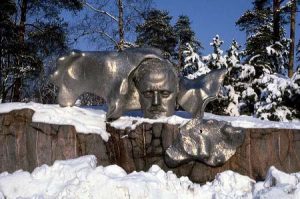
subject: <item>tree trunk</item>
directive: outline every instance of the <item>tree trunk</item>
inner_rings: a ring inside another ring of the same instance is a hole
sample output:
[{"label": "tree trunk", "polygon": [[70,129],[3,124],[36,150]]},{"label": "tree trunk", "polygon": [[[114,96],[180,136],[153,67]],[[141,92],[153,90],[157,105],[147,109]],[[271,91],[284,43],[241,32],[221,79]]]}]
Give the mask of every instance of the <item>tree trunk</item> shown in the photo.
[{"label": "tree trunk", "polygon": [[179,44],[178,57],[178,71],[180,71],[180,70],[183,66],[182,56],[183,58],[182,53],[182,44],[181,40],[179,40]]},{"label": "tree trunk", "polygon": [[124,36],[124,29],[123,12],[123,5],[122,0],[118,0],[118,9],[119,13],[118,18],[119,36],[118,50],[122,51],[124,48],[124,41],[125,43]]},{"label": "tree trunk", "polygon": [[295,26],[296,22],[295,17],[297,8],[296,5],[296,0],[293,0],[291,1],[292,5],[290,12],[291,12],[290,21],[290,41],[289,58],[289,63],[288,72],[288,76],[291,77],[293,76],[294,56],[295,44]]},{"label": "tree trunk", "polygon": [[280,41],[280,4],[281,4],[280,0],[273,0],[273,38],[274,44],[276,41]]},{"label": "tree trunk", "polygon": [[[21,14],[19,26],[19,40],[21,49],[24,49],[25,43],[24,44],[25,32],[25,25],[26,21],[27,7],[28,1],[26,0],[22,0],[21,7]],[[21,92],[20,92],[22,84],[22,77],[18,75],[16,78],[15,83],[13,90],[13,99],[11,100],[15,101],[13,102],[20,101],[21,97]],[[20,68],[20,65],[21,63],[18,64]],[[17,71],[16,71],[17,73],[19,72]],[[19,61],[20,63],[20,60]]]}]

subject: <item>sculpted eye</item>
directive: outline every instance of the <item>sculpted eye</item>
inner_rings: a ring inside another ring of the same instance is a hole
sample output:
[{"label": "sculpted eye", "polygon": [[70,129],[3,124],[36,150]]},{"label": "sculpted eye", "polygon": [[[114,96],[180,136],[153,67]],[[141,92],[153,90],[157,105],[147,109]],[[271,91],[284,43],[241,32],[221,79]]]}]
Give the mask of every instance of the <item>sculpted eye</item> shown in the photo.
[{"label": "sculpted eye", "polygon": [[143,91],[143,96],[147,98],[151,98],[153,94],[153,92],[149,91],[145,91],[144,93]]},{"label": "sculpted eye", "polygon": [[170,96],[171,92],[169,91],[161,91],[161,96],[165,98]]}]

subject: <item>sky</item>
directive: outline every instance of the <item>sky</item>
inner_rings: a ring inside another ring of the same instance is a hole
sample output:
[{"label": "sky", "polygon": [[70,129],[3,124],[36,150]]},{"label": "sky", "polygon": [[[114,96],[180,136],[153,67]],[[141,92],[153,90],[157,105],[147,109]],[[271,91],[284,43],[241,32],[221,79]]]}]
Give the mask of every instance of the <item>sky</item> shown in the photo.
[{"label": "sky", "polygon": [[[226,50],[229,48],[232,41],[234,38],[240,45],[244,46],[246,40],[246,36],[245,32],[239,31],[239,28],[234,24],[244,12],[249,9],[252,9],[252,0],[174,0],[154,0],[154,3],[157,8],[169,11],[170,16],[173,16],[173,23],[176,23],[176,21],[180,15],[188,15],[192,23],[192,28],[196,34],[197,39],[201,42],[205,50],[202,50],[203,56],[212,52],[212,48],[209,44],[217,33],[224,42],[224,43],[221,49]],[[296,27],[296,44],[300,38],[300,27],[298,24]],[[300,22],[300,15],[298,12],[297,17],[297,21]],[[289,32],[287,32],[286,36],[289,37]]]},{"label": "sky", "polygon": [[204,48],[203,53],[204,55],[212,52],[212,47],[209,45],[215,35],[218,34],[224,42],[222,49],[228,49],[231,43],[232,39],[236,39],[241,46],[246,41],[246,36],[244,32],[239,31],[238,27],[235,26],[235,23],[240,16],[248,9],[252,7],[251,0],[183,0],[154,0],[155,7],[165,10],[169,11],[170,16],[173,16],[173,23],[176,23],[176,21],[180,15],[186,15],[190,17],[191,23],[192,28],[195,32],[198,39],[202,44]]},{"label": "sky", "polygon": [[[186,15],[190,17],[192,29],[196,34],[197,38],[201,43],[204,48],[202,51],[202,55],[206,55],[212,52],[213,48],[209,45],[213,38],[217,33],[224,42],[221,49],[225,51],[229,48],[232,41],[234,38],[243,48],[246,41],[246,33],[239,30],[239,28],[234,24],[245,11],[253,8],[252,0],[153,0],[154,6],[159,9],[168,11],[169,15],[173,17],[172,24],[174,25],[180,15]],[[74,47],[82,50],[91,49],[91,45],[86,42],[82,42],[74,46]],[[296,24],[296,45],[300,38],[300,26]],[[298,12],[297,17],[297,21],[300,22],[300,15]],[[287,27],[287,32],[286,36],[289,37],[289,28]]]}]

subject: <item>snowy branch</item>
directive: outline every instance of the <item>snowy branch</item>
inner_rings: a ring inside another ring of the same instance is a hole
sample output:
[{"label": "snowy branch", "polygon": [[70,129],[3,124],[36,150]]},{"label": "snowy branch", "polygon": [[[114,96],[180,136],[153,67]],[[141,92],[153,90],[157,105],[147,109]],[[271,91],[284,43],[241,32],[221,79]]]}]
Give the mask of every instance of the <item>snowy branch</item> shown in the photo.
[{"label": "snowy branch", "polygon": [[117,17],[116,17],[109,13],[103,10],[100,10],[96,8],[90,4],[86,2],[82,2],[91,9],[95,11],[105,15],[109,17],[115,21],[118,22],[118,21]]},{"label": "snowy branch", "polygon": [[103,31],[99,30],[95,31],[95,32],[100,34],[106,37],[117,46],[118,44],[118,42],[112,37],[107,33]]}]

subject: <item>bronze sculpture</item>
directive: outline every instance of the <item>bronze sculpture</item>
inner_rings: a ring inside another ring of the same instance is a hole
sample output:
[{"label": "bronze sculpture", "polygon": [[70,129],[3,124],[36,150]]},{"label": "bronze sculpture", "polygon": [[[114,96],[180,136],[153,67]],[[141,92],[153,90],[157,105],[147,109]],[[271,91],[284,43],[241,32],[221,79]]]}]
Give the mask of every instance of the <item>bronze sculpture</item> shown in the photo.
[{"label": "bronze sculpture", "polygon": [[179,77],[176,71],[170,62],[164,58],[163,54],[160,50],[152,48],[133,48],[118,52],[86,52],[74,51],[70,54],[59,58],[57,62],[58,68],[55,72],[52,77],[53,82],[60,87],[58,101],[61,106],[70,106],[74,105],[76,98],[84,92],[90,92],[98,95],[104,98],[108,105],[107,120],[116,119],[120,117],[124,111],[142,108],[145,117],[150,118],[158,118],[162,116],[169,116],[173,115],[177,103],[185,110],[191,113],[193,117],[187,124],[180,128],[180,132],[174,142],[165,152],[165,161],[168,166],[174,167],[192,160],[201,161],[212,166],[217,166],[222,164],[232,156],[235,152],[236,148],[242,144],[245,136],[242,129],[233,127],[226,123],[213,120],[205,121],[203,119],[204,110],[208,102],[216,98],[225,75],[226,71],[225,69],[216,70],[192,80],[183,77]]},{"label": "bronze sculpture", "polygon": [[107,119],[116,119],[120,117],[124,110],[138,109],[140,108],[139,97],[130,77],[137,66],[145,59],[152,58],[163,59],[161,51],[153,48],[132,48],[119,52],[105,51],[87,52],[83,52],[76,50],[67,55],[58,58],[57,63],[57,68],[51,77],[52,82],[56,85],[60,87],[58,97],[58,103],[62,106],[73,106],[78,97],[85,92],[89,92],[97,95],[103,97],[108,105]]},{"label": "bronze sculpture", "polygon": [[166,60],[152,59],[147,59],[139,65],[138,69],[135,72],[133,79],[139,94],[140,102],[145,118],[158,118],[162,116],[170,116],[174,114],[178,89],[178,79],[177,74],[174,68],[170,62]]}]

